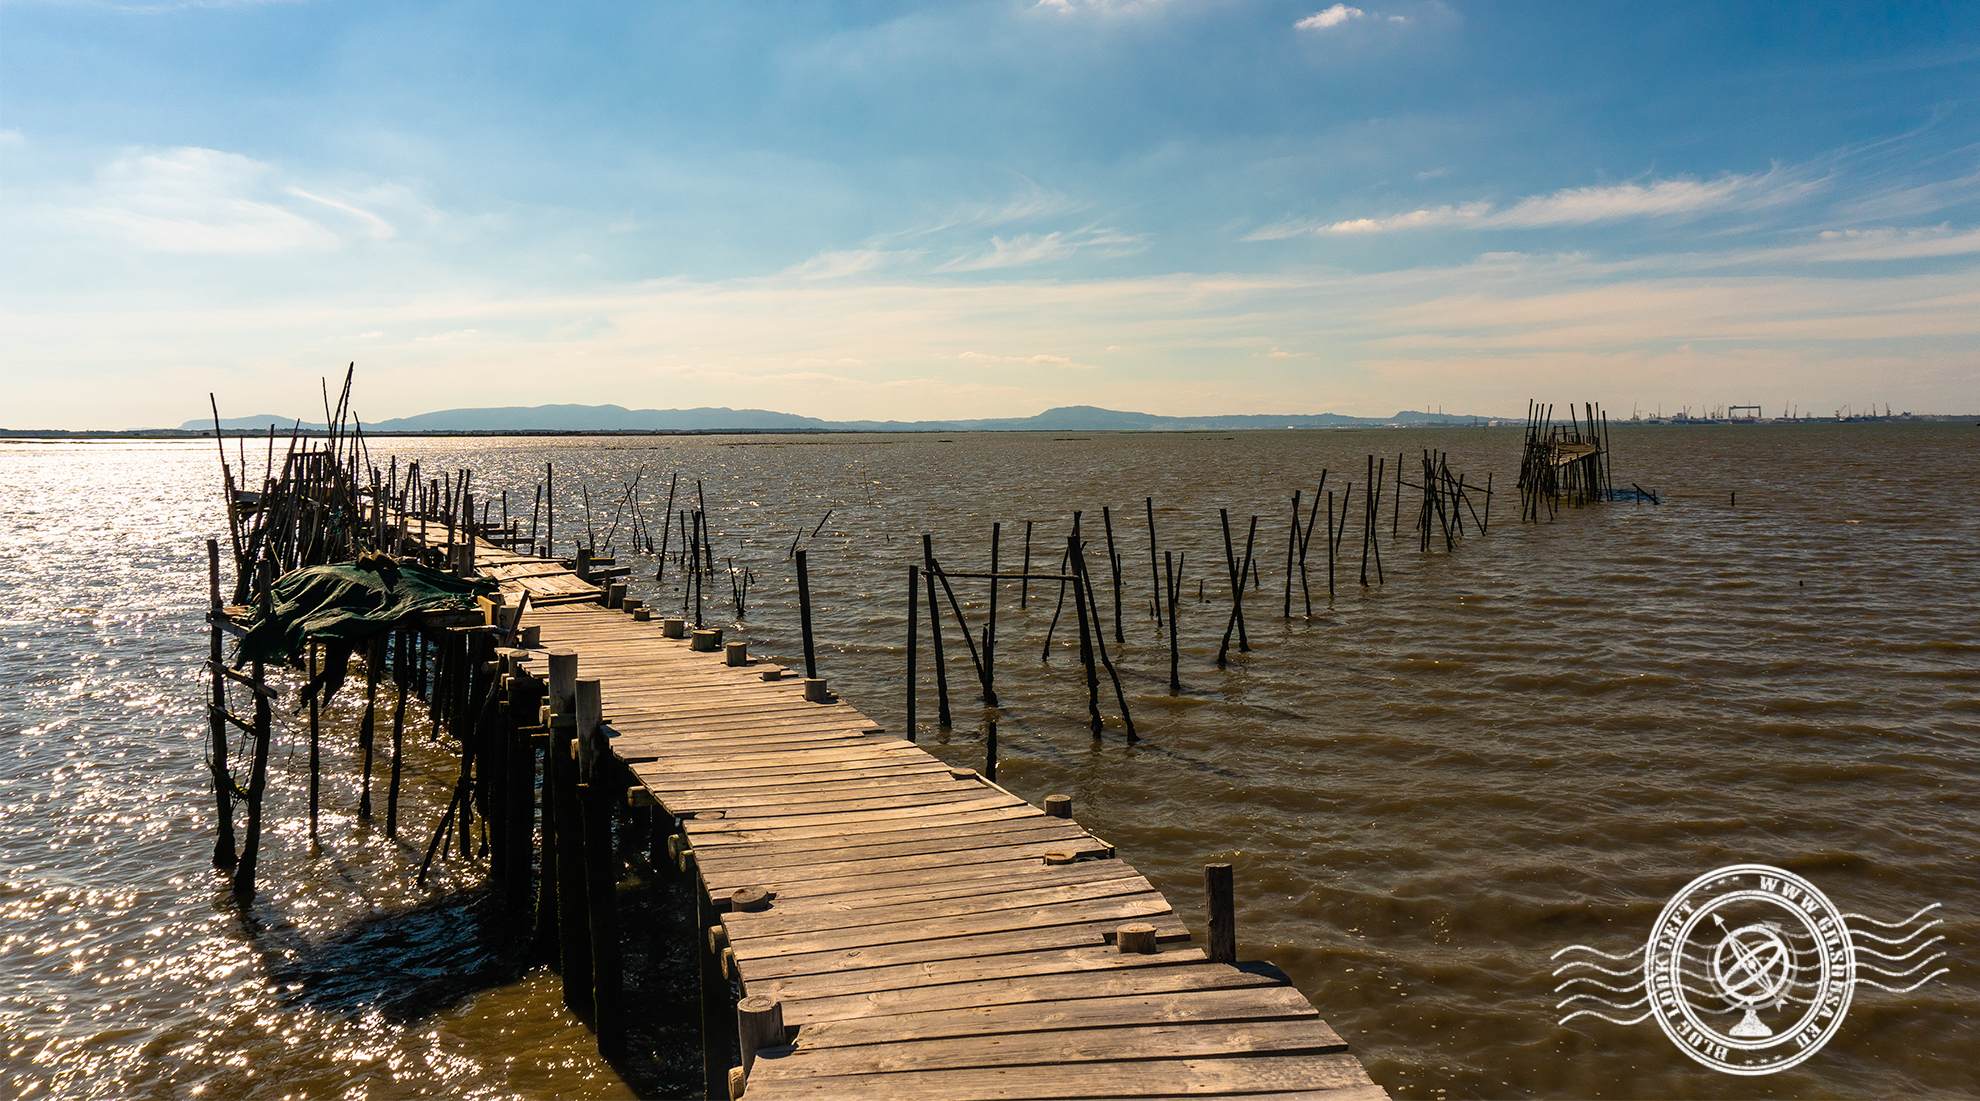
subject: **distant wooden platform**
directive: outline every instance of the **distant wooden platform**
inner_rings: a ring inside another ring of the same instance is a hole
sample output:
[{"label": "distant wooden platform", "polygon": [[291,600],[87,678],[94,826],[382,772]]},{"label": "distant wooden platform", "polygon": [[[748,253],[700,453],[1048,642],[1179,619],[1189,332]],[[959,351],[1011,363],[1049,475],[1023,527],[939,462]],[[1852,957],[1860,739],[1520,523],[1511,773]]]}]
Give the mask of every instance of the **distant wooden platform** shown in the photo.
[{"label": "distant wooden platform", "polygon": [[[766,681],[761,660],[739,668],[662,634],[662,621],[641,622],[592,602],[533,606],[524,621],[542,632],[527,668],[547,675],[547,649],[574,647],[581,677],[599,678],[612,751],[668,814],[683,817],[700,877],[719,910],[745,886],[768,892],[767,908],[721,914],[743,992],[778,1000],[791,1042],[759,1051],[746,1082],[747,1098],[958,1099],[1217,1097],[1385,1098],[1344,1042],[1289,983],[1208,959],[1164,897],[1104,840],[880,729],[845,702],[807,703],[798,677]],[[557,566],[483,545],[476,565],[511,589],[568,601],[583,584]],[[1123,955],[1113,944],[1117,928],[1130,921],[1154,926],[1159,952]]]}]

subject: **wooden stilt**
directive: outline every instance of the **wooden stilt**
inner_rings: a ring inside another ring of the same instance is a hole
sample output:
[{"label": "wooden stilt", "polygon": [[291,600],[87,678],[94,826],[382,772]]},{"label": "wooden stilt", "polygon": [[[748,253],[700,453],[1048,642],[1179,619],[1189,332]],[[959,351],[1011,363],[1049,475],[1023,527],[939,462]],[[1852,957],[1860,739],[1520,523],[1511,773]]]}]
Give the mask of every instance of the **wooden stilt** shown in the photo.
[{"label": "wooden stilt", "polygon": [[378,689],[385,660],[387,636],[382,634],[370,640],[366,652],[366,698],[360,726],[361,782],[359,808],[358,813],[361,818],[369,819],[372,813],[371,782],[374,748]]},{"label": "wooden stilt", "polygon": [[313,843],[318,837],[320,777],[320,712],[322,701],[322,686],[318,683],[320,656],[320,645],[314,641],[305,643],[308,652],[307,666],[310,682],[309,717],[309,797],[310,836]]},{"label": "wooden stilt", "polygon": [[921,599],[920,594],[919,567],[909,566],[907,572],[907,605],[906,672],[905,685],[906,736],[910,743],[917,740],[916,705],[917,701],[917,679],[918,675],[916,650],[918,639],[918,611]]},{"label": "wooden stilt", "polygon": [[[253,739],[254,743],[250,782],[247,792],[248,814],[244,849],[234,870],[232,889],[236,898],[243,903],[251,901],[256,892],[255,881],[262,822],[262,807],[267,779],[267,769],[272,721],[269,697],[260,692],[254,692]],[[265,669],[262,662],[254,662],[251,667],[252,686],[265,686]]]},{"label": "wooden stilt", "polygon": [[618,857],[614,847],[613,823],[624,800],[624,786],[607,772],[613,765],[602,728],[601,684],[596,678],[577,681],[577,745],[589,748],[580,753],[581,812],[583,816],[585,873],[593,1008],[591,1020],[601,1054],[609,1060],[624,1056],[626,1041],[626,1025],[623,1009],[623,981],[617,912]]},{"label": "wooden stilt", "polygon": [[227,695],[221,622],[223,614],[219,584],[219,550],[217,540],[208,539],[207,544],[209,568],[209,670],[212,680],[209,708],[209,766],[216,805],[216,836],[212,859],[215,868],[232,869],[238,862],[232,817],[233,783],[228,771]]}]

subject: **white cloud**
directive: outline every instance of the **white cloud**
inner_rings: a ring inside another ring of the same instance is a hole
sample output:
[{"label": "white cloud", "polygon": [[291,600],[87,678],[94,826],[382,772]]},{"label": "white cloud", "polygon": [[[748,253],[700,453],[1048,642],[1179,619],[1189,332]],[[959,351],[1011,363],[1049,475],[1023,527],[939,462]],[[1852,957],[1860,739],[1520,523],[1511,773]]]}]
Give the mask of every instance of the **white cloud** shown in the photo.
[{"label": "white cloud", "polygon": [[1563,189],[1546,195],[1528,197],[1502,209],[1484,201],[1414,210],[1399,214],[1343,220],[1331,223],[1287,222],[1265,227],[1247,236],[1246,240],[1269,240],[1311,235],[1379,233],[1400,230],[1458,226],[1468,228],[1530,228],[1593,224],[1651,217],[1689,217],[1730,210],[1754,210],[1799,200],[1818,190],[1824,182],[1777,170],[1761,174],[1723,176],[1709,181],[1675,178],[1651,183]]},{"label": "white cloud", "polygon": [[1042,8],[1062,14],[1069,15],[1082,11],[1096,11],[1106,13],[1130,14],[1162,6],[1165,0],[1037,0],[1034,9]]},{"label": "white cloud", "polygon": [[937,267],[935,271],[954,272],[977,271],[1023,266],[1068,258],[1078,251],[1090,249],[1109,257],[1129,255],[1145,247],[1145,236],[1127,235],[1107,228],[1089,228],[1071,232],[1057,231],[1045,234],[1023,234],[1008,239],[993,235],[988,246],[957,257]]},{"label": "white cloud", "polygon": [[989,363],[1005,363],[1067,369],[1088,370],[1096,369],[1094,365],[1078,362],[1069,357],[1048,354],[1020,355],[998,355],[969,351],[955,356],[958,360]]},{"label": "white cloud", "polygon": [[[102,169],[92,188],[57,216],[109,227],[142,250],[181,253],[260,253],[337,248],[352,234],[373,239],[391,238],[395,230],[384,218],[350,203],[280,183],[276,167],[241,155],[203,148],[185,147],[158,152],[126,154]],[[342,215],[327,222],[294,208],[297,198]]]},{"label": "white cloud", "polygon": [[395,229],[382,218],[370,212],[345,203],[309,192],[297,187],[285,188],[286,193],[318,203],[356,218],[364,227],[365,235],[378,240],[389,239],[395,235]]},{"label": "white cloud", "polygon": [[1365,18],[1368,14],[1362,9],[1351,7],[1343,3],[1336,3],[1330,7],[1299,20],[1295,25],[1296,29],[1305,30],[1323,30],[1338,26],[1351,20]]},{"label": "white cloud", "polygon": [[919,255],[919,252],[864,249],[822,252],[806,261],[783,270],[778,274],[808,280],[835,279],[874,270],[899,259]]},{"label": "white cloud", "polygon": [[993,236],[988,248],[971,255],[955,259],[938,267],[937,271],[975,271],[1020,266],[1069,257],[1077,250],[1059,231],[1047,234],[1023,234],[1009,239]]}]

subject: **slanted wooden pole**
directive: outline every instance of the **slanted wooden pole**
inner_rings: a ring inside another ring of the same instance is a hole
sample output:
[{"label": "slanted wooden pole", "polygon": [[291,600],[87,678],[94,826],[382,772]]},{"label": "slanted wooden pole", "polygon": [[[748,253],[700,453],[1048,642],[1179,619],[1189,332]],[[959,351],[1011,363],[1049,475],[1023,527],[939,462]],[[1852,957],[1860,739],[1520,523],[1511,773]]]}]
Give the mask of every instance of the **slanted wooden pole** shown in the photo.
[{"label": "slanted wooden pole", "polygon": [[943,727],[952,726],[952,719],[946,674],[944,649],[932,547],[932,536],[925,533],[923,537],[924,563],[923,568],[932,639],[932,658],[935,668],[938,698],[938,724]]},{"label": "slanted wooden pole", "polygon": [[1020,609],[1026,608],[1028,601],[1029,566],[1031,559],[1033,521],[1027,520],[1026,525],[1022,564],[1021,571],[1025,579],[1021,581],[1020,600]]},{"label": "slanted wooden pole", "polygon": [[[253,729],[254,746],[249,788],[247,792],[248,812],[244,850],[234,870],[232,888],[235,896],[242,904],[251,901],[255,894],[255,879],[261,830],[262,806],[267,780],[267,765],[270,745],[272,720],[269,696],[260,691],[255,691]],[[262,662],[254,662],[251,667],[252,688],[265,688],[265,669]]]},{"label": "slanted wooden pole", "polygon": [[1145,500],[1151,570],[1151,584],[1155,594],[1155,602],[1154,606],[1156,625],[1159,632],[1163,623],[1162,601],[1166,591],[1158,560],[1157,543],[1152,496],[1147,496]]},{"label": "slanted wooden pole", "polygon": [[1086,589],[1087,580],[1077,568],[1079,539],[1077,535],[1068,536],[1067,561],[1075,567],[1070,580],[1076,609],[1080,644],[1080,656],[1087,683],[1090,732],[1097,738],[1103,733],[1104,725],[1099,706],[1098,672],[1094,654],[1092,633],[1087,612]]}]

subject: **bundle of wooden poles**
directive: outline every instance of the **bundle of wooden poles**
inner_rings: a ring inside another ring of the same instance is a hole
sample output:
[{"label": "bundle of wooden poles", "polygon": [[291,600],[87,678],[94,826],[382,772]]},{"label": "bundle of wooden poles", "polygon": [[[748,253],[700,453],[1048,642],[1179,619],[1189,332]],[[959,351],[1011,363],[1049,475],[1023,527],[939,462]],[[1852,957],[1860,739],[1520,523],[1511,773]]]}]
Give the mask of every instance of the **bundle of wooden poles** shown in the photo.
[{"label": "bundle of wooden poles", "polygon": [[1564,505],[1576,506],[1610,500],[1614,496],[1607,417],[1597,404],[1585,403],[1581,418],[1569,404],[1569,418],[1566,424],[1556,423],[1553,405],[1530,401],[1519,481],[1523,520],[1540,521],[1543,510],[1551,521]]}]

